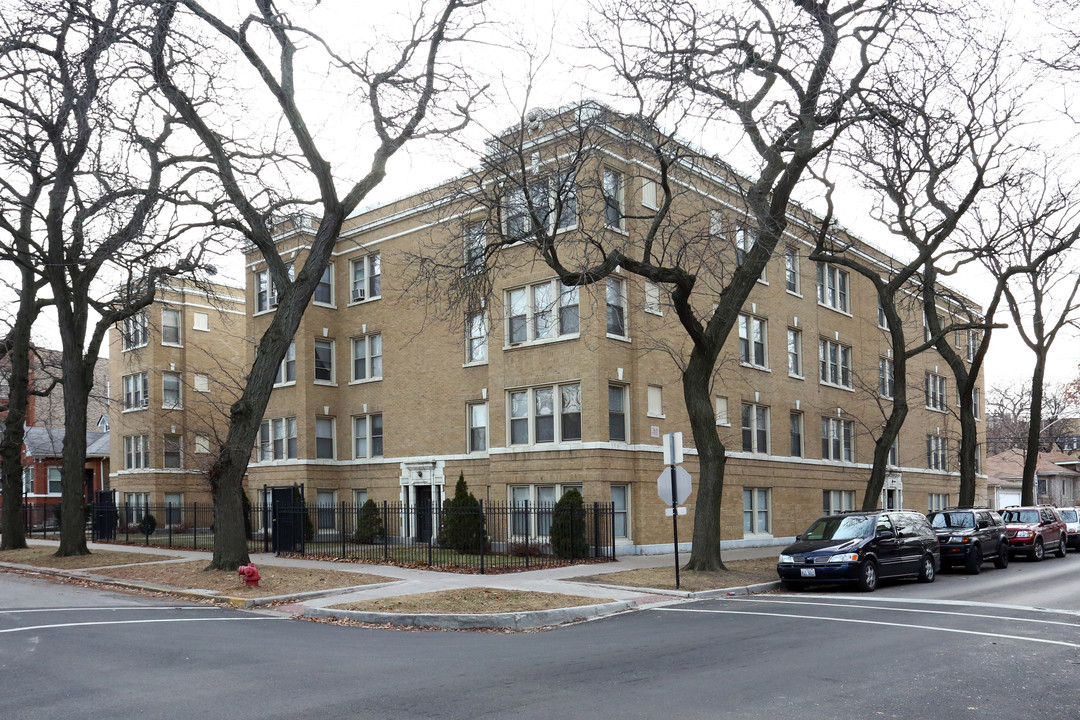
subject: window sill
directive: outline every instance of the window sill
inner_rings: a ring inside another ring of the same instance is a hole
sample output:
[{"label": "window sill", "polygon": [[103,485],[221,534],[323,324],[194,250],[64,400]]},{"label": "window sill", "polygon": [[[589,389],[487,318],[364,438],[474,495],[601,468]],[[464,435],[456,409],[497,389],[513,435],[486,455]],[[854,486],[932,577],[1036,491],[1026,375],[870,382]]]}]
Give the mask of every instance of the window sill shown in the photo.
[{"label": "window sill", "polygon": [[160,409],[167,410],[183,410],[183,405],[162,405]]},{"label": "window sill", "polygon": [[276,306],[262,311],[257,311],[253,313],[252,317],[258,317],[264,315],[270,314],[276,312]]},{"label": "window sill", "polygon": [[788,376],[790,377],[788,378],[796,379],[802,381],[806,379],[804,375],[798,374],[794,374],[789,372]]},{"label": "window sill", "polygon": [[350,300],[346,307],[357,306],[376,301],[381,299],[381,293],[380,295],[367,298],[360,300]]},{"label": "window sill", "polygon": [[128,352],[138,350],[147,347],[148,343],[143,343],[143,344],[135,346],[123,348],[122,352]]},{"label": "window sill", "polygon": [[943,414],[947,414],[947,408],[935,408],[928,406],[924,406],[927,411]]},{"label": "window sill", "polygon": [[483,360],[475,361],[463,363],[462,368],[478,367],[487,366],[489,361],[487,359]]},{"label": "window sill", "polygon": [[[518,349],[546,345],[560,342],[576,340],[580,338],[580,333],[568,333],[557,337],[537,339],[510,344],[503,345],[503,352]],[[487,364],[487,360],[476,364]]]},{"label": "window sill", "polygon": [[803,297],[802,293],[796,290],[786,289],[787,294],[791,295],[797,298],[802,299]]},{"label": "window sill", "polygon": [[769,282],[765,279],[759,277],[756,281],[757,283],[762,285],[769,286]]},{"label": "window sill", "polygon": [[629,236],[629,232],[625,228],[607,225],[605,224],[604,229],[608,230],[624,236]]},{"label": "window sill", "polygon": [[610,333],[606,333],[606,338],[630,344],[632,341],[630,337],[622,335],[618,335]]},{"label": "window sill", "polygon": [[[349,381],[348,385],[360,385],[383,381],[383,376],[378,377],[368,378],[356,380]],[[324,383],[318,383],[321,384],[326,384]]]},{"label": "window sill", "polygon": [[848,392],[854,393],[855,391],[853,387],[844,386],[824,381],[819,381],[819,384],[822,386],[836,389]]},{"label": "window sill", "polygon": [[337,309],[336,303],[326,303],[314,300],[310,303],[314,306],[318,307],[322,307],[332,309]]},{"label": "window sill", "polygon": [[162,342],[160,346],[167,347],[178,348],[182,348],[185,346],[181,343],[172,343]]},{"label": "window sill", "polygon": [[331,387],[337,387],[338,385],[337,381],[318,380],[313,380],[313,384],[316,385]]},{"label": "window sill", "polygon": [[666,419],[666,414],[647,414],[648,419],[649,418],[660,419]]},{"label": "window sill", "polygon": [[664,313],[660,310],[645,308],[644,312],[649,314],[662,317]]},{"label": "window sill", "polygon": [[204,332],[210,333],[210,329],[208,328],[201,328],[193,327],[191,331]]},{"label": "window sill", "polygon": [[740,361],[739,366],[747,368],[770,373],[772,372],[770,368],[766,366],[762,366],[756,365],[749,363]]},{"label": "window sill", "polygon": [[730,428],[731,424],[728,422],[717,422],[716,425],[718,427],[725,427]]},{"label": "window sill", "polygon": [[148,410],[148,406],[143,407],[133,408],[126,408],[122,410],[122,414],[130,413]]},{"label": "window sill", "polygon": [[[295,386],[297,381],[293,380],[291,381],[284,382],[282,383],[275,384],[271,387],[274,389]],[[202,392],[209,392],[207,391],[199,391]]]},{"label": "window sill", "polygon": [[848,317],[854,317],[850,311],[837,308],[826,304],[819,301],[818,306]]}]

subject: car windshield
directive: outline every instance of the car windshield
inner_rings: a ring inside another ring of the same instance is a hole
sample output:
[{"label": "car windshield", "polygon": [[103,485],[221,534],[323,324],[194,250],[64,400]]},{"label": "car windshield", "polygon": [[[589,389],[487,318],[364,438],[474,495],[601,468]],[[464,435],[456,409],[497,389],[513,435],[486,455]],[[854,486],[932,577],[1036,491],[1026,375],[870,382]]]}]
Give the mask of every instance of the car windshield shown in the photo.
[{"label": "car windshield", "polygon": [[1065,510],[1060,510],[1059,512],[1063,520],[1067,522],[1077,522],[1077,511],[1074,509],[1069,509]]},{"label": "car windshield", "polygon": [[1039,514],[1037,510],[1006,510],[1003,514],[1003,518],[1005,522],[1024,523],[1039,523]]},{"label": "car windshield", "polygon": [[968,512],[939,512],[929,516],[932,527],[937,528],[975,528],[974,514]]},{"label": "car windshield", "polygon": [[868,537],[872,535],[875,525],[873,516],[831,516],[818,519],[803,535],[804,540],[838,540]]}]

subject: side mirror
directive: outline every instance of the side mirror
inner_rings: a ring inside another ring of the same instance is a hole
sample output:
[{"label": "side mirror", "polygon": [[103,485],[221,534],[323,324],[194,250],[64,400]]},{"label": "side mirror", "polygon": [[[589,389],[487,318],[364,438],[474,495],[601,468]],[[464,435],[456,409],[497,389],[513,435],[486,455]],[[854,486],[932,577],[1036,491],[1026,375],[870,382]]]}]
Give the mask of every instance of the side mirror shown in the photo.
[{"label": "side mirror", "polygon": [[895,533],[890,530],[883,530],[878,532],[876,538],[879,540],[893,539],[895,537]]},{"label": "side mirror", "polygon": [[978,528],[980,529],[984,529],[988,527],[989,525],[988,521],[984,520],[979,520],[978,523]]},{"label": "side mirror", "polygon": [[802,541],[802,536],[800,535],[796,535],[794,539],[796,543]]}]

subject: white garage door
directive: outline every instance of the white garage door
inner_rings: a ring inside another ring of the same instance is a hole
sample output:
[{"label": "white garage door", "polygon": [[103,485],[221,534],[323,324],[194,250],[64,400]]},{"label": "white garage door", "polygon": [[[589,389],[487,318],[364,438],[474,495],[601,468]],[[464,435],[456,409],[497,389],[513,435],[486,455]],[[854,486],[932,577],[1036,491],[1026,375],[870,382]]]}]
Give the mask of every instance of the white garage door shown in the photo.
[{"label": "white garage door", "polygon": [[1007,490],[999,489],[997,492],[997,509],[1001,509],[1013,505],[1021,505],[1021,490]]}]

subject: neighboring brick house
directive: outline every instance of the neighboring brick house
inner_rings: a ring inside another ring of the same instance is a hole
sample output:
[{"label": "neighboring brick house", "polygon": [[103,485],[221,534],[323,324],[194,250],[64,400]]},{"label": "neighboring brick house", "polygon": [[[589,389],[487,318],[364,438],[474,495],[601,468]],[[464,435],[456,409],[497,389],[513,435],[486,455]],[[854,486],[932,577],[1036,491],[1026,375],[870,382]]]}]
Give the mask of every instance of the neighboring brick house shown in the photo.
[{"label": "neighboring brick house", "polygon": [[[497,277],[491,304],[457,322],[434,321],[406,281],[421,244],[456,243],[466,257],[479,209],[452,198],[449,184],[350,217],[279,373],[249,470],[248,489],[304,482],[308,501],[321,506],[367,500],[437,503],[449,494],[460,472],[478,498],[509,502],[551,503],[570,487],[581,489],[586,501],[615,502],[618,553],[671,550],[671,527],[656,492],[663,433],[679,430],[691,442],[678,369],[663,347],[686,348],[686,341],[661,288],[621,271],[595,286],[567,291],[543,263],[512,255],[503,265],[517,270]],[[878,402],[889,397],[891,362],[872,285],[853,272],[809,262],[812,215],[793,207],[792,224],[747,304],[718,366],[714,387],[717,430],[728,448],[721,536],[727,545],[779,543],[802,531],[818,514],[860,506],[874,448],[868,430],[881,424]],[[947,366],[934,351],[909,361],[910,410],[881,503],[925,511],[957,501],[959,432],[955,386]],[[611,126],[612,148],[600,151],[579,172],[601,177],[621,217],[607,228],[633,242],[656,203],[656,169],[646,149]],[[735,263],[744,232],[737,199],[717,168],[703,167],[680,199],[700,215],[701,231],[728,243],[727,260]],[[259,338],[275,308],[275,291],[259,253],[248,248],[247,335]],[[315,228],[312,219],[301,215],[279,226],[276,241],[284,258],[300,268]],[[609,219],[575,199],[575,213],[567,233],[587,224],[602,232]],[[887,271],[889,256],[852,236],[858,254]],[[921,317],[909,318],[911,342],[922,341]],[[546,167],[538,144],[532,171],[542,180]],[[690,451],[685,464],[697,480],[696,456]],[[977,483],[978,503],[987,500],[983,476]],[[695,495],[690,495],[687,525],[692,525]]]},{"label": "neighboring brick house", "polygon": [[[1036,487],[1036,502],[1063,507],[1076,505],[1080,497],[1080,474],[1077,470],[1077,460],[1075,456],[1055,451],[1040,453],[1035,473]],[[991,506],[996,509],[1020,504],[1025,453],[1020,449],[1013,449],[988,457],[986,461],[988,496]]]},{"label": "neighboring brick house", "polygon": [[243,289],[221,284],[206,286],[175,280],[159,289],[156,301],[139,314],[109,330],[109,377],[113,392],[111,404],[111,485],[118,503],[136,505],[211,503],[210,492],[203,475],[227,428],[227,411],[247,374],[242,365],[246,352]]},{"label": "neighboring brick house", "polygon": [[[64,428],[27,427],[23,447],[23,494],[25,503],[29,508],[50,507],[60,504],[61,494],[61,475],[62,455],[65,432]],[[84,499],[88,502],[95,500],[98,492],[107,489],[107,479],[109,475],[109,432],[88,432],[86,461],[84,471]]]}]

